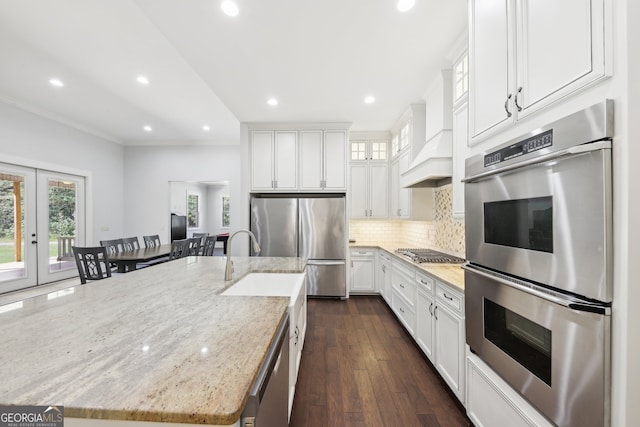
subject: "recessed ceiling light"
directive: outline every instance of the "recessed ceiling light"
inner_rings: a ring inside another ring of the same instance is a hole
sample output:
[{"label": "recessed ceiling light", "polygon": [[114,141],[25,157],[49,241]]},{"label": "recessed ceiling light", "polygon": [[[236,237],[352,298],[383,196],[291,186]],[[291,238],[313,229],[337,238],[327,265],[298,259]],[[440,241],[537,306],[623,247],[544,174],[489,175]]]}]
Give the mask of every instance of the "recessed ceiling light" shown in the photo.
[{"label": "recessed ceiling light", "polygon": [[226,0],[222,2],[221,7],[224,13],[229,16],[234,17],[238,15],[239,13],[239,9],[237,4],[233,1],[229,0]]},{"label": "recessed ceiling light", "polygon": [[277,106],[278,104],[278,100],[275,98],[271,98],[266,102],[271,106]]},{"label": "recessed ceiling light", "polygon": [[49,82],[52,86],[59,87],[63,87],[64,85],[64,84],[60,79],[56,78],[53,78],[49,80]]},{"label": "recessed ceiling light", "polygon": [[210,126],[206,125],[203,125],[202,128],[203,131],[209,132],[210,130]]},{"label": "recessed ceiling light", "polygon": [[405,12],[411,9],[412,9],[415,4],[415,0],[398,0],[397,7],[398,11]]},{"label": "recessed ceiling light", "polygon": [[364,102],[367,104],[371,104],[375,102],[375,97],[371,96],[367,96],[364,98]]},{"label": "recessed ceiling light", "polygon": [[147,132],[151,132],[152,131],[152,127],[148,125],[146,125],[142,128]]},{"label": "recessed ceiling light", "polygon": [[147,77],[143,75],[139,75],[136,80],[137,80],[137,82],[144,85],[148,85],[149,83],[149,81]]}]

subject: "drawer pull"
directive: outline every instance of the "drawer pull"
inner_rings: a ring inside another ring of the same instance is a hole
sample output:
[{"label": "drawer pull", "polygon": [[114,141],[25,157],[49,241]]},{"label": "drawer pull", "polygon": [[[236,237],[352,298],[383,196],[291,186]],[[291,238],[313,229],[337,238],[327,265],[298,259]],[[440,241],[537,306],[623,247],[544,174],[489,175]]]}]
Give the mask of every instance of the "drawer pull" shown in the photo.
[{"label": "drawer pull", "polygon": [[399,310],[404,314],[405,313],[402,307],[399,307]]},{"label": "drawer pull", "polygon": [[406,287],[404,285],[400,283],[399,286],[404,289]]},{"label": "drawer pull", "polygon": [[453,298],[449,296],[445,293],[443,293],[443,296],[447,299],[451,301],[453,301]]}]

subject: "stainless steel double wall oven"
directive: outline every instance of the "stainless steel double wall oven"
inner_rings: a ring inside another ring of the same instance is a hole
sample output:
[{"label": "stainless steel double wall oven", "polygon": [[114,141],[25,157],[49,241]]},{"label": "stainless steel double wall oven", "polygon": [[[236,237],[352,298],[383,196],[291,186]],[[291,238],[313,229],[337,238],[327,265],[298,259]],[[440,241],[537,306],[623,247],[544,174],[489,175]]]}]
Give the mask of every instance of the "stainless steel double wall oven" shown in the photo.
[{"label": "stainless steel double wall oven", "polygon": [[485,153],[469,158],[466,163],[465,207],[467,263],[465,267],[466,329],[467,342],[471,349],[550,420],[559,426],[609,426],[610,378],[610,309],[612,298],[612,203],[611,144],[613,132],[613,101],[604,101]]}]

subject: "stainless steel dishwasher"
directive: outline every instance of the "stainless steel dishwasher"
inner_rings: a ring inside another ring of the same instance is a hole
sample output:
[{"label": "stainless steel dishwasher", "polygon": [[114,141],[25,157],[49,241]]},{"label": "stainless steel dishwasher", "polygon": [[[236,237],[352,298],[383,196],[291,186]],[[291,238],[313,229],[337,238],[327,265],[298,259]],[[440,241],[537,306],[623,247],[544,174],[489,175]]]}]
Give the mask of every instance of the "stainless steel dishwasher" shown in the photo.
[{"label": "stainless steel dishwasher", "polygon": [[272,344],[268,352],[266,359],[250,392],[249,398],[243,412],[241,426],[246,427],[280,427],[288,425],[288,402],[289,380],[289,315],[287,311],[279,326]]}]

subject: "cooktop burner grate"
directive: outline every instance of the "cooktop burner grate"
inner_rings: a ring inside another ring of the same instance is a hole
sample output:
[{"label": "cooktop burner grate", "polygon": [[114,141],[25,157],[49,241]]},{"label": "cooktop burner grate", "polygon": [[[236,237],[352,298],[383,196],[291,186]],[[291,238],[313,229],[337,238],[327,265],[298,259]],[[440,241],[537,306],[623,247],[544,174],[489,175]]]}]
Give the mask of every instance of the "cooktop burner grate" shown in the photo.
[{"label": "cooktop burner grate", "polygon": [[397,253],[406,257],[417,263],[452,263],[456,264],[465,262],[465,260],[460,258],[430,249],[412,248],[401,248],[396,250]]}]

